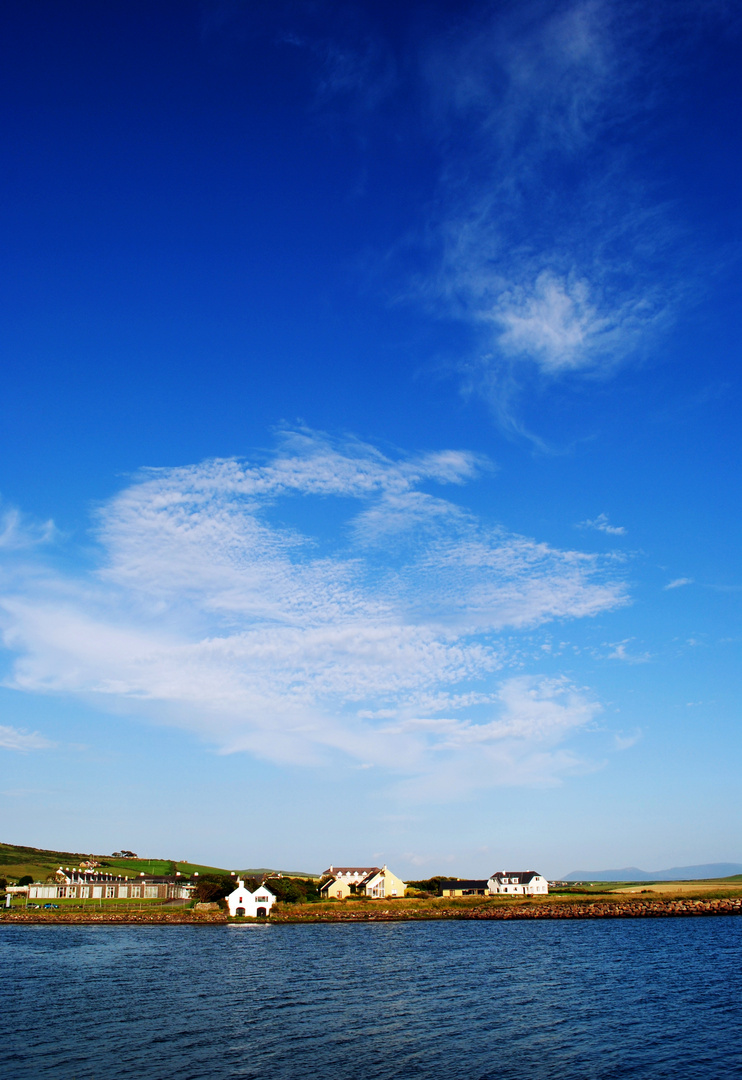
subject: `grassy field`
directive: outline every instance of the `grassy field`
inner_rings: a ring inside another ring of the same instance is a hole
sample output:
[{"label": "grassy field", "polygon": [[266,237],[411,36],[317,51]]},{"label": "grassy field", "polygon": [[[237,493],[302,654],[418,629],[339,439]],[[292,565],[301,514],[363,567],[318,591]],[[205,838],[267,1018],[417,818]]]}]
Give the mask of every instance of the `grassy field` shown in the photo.
[{"label": "grassy field", "polygon": [[85,853],[60,852],[0,843],[0,875],[10,879],[16,879],[29,874],[36,880],[43,880],[61,865],[77,866],[80,860],[88,857]]},{"label": "grassy field", "polygon": [[627,885],[623,883],[613,889],[614,894],[635,894],[640,893],[679,896],[706,896],[710,894],[717,895],[742,895],[742,876],[738,875],[732,878],[665,882],[645,882]]},{"label": "grassy field", "polygon": [[[184,876],[190,877],[197,873],[201,876],[212,874],[228,876],[234,869],[167,859],[145,858],[115,858],[110,855],[100,855],[83,852],[60,851],[0,843],[0,875],[12,881],[30,874],[35,881],[44,880],[61,866],[67,868],[78,867],[81,861],[93,858],[100,864],[98,868],[102,871],[129,878],[139,877],[142,873],[149,875],[167,875],[179,872]],[[248,877],[260,877],[268,873],[280,873],[287,877],[300,877],[318,880],[320,875],[277,870],[270,868],[252,868],[243,870],[236,870],[236,874]]]},{"label": "grassy field", "polygon": [[178,869],[184,877],[198,872],[200,876],[207,874],[230,874],[228,869],[184,862],[179,863],[166,859],[127,859],[81,852],[60,851],[0,843],[0,875],[10,880],[30,875],[36,880],[44,880],[60,867],[79,867],[80,862],[91,858],[97,861],[101,871],[130,878],[138,877],[141,873],[159,875],[173,873]]},{"label": "grassy field", "polygon": [[646,894],[661,894],[667,896],[688,896],[693,894],[704,895],[714,894],[737,895],[742,891],[742,874],[726,878],[678,881],[600,882],[576,885],[570,888],[551,890],[549,896],[554,897],[565,896],[584,897],[594,895]]},{"label": "grassy field", "polygon": [[172,860],[152,859],[130,859],[114,858],[109,856],[101,860],[101,866],[111,872],[119,873],[128,877],[138,876],[142,873],[149,875],[168,875],[179,872],[184,876],[192,876],[195,872],[202,876],[208,874],[228,875],[230,871],[222,868],[185,862],[176,862]]}]

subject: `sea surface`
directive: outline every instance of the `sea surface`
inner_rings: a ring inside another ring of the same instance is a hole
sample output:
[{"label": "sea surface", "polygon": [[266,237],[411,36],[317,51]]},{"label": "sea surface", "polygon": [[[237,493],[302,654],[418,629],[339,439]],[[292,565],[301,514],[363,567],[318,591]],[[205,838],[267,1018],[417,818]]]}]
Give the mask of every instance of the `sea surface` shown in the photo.
[{"label": "sea surface", "polygon": [[742,916],[523,922],[441,922],[350,925],[214,926],[0,926],[0,1076],[4,1078],[177,1078],[181,1080],[208,1078],[338,1078],[454,1077],[475,1080],[518,1078],[742,1078]]}]

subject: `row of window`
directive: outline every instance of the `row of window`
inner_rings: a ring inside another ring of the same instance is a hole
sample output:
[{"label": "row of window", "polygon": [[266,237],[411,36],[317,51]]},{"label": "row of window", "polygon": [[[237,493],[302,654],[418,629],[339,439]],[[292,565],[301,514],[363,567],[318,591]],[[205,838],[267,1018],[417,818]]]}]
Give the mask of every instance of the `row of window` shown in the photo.
[{"label": "row of window", "polygon": [[[105,886],[92,886],[92,898],[100,898],[104,896],[108,899],[119,898],[142,898],[142,885],[125,886],[107,885]],[[77,886],[60,886],[56,892],[59,897],[77,898],[78,896]],[[156,899],[159,895],[159,888],[155,885],[144,885],[144,898]],[[78,898],[86,899],[91,898],[91,885],[81,885]]]}]

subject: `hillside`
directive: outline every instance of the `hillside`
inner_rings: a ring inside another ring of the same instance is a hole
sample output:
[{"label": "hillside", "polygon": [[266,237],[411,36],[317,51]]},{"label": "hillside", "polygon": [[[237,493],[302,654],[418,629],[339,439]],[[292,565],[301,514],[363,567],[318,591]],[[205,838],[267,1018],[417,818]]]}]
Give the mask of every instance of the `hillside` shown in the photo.
[{"label": "hillside", "polygon": [[[149,858],[124,858],[85,852],[61,851],[0,843],[0,876],[16,880],[25,875],[30,875],[36,880],[43,880],[60,867],[76,867],[84,860],[96,860],[100,870],[126,877],[136,877],[142,873],[162,875],[179,872],[184,876],[214,874],[229,875],[232,870],[214,866],[167,859]],[[319,879],[318,874],[262,868],[238,869],[235,873],[249,877],[259,877],[269,873],[281,874],[286,877],[297,877]]]}]

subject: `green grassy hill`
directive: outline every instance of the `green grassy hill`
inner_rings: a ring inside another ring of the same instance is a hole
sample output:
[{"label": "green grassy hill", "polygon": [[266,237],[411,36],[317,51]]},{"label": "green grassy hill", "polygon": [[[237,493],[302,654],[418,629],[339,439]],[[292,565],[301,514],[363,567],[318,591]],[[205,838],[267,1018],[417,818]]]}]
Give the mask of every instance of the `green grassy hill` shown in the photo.
[{"label": "green grassy hill", "polygon": [[[36,880],[43,880],[57,870],[60,865],[65,868],[78,867],[82,860],[93,859],[98,862],[101,871],[129,877],[136,877],[141,874],[168,875],[178,871],[184,876],[191,877],[195,872],[202,876],[209,874],[230,875],[230,869],[201,864],[166,859],[124,858],[80,852],[58,851],[0,843],[0,876],[12,881],[30,874]],[[267,873],[280,873],[287,877],[299,877],[319,880],[319,875],[314,874],[274,870],[270,868],[253,868],[236,871],[241,875],[249,877],[260,877]]]},{"label": "green grassy hill", "polygon": [[78,865],[79,861],[88,857],[86,853],[61,852],[22,846],[0,843],[0,875],[10,879],[17,879],[27,874],[42,880],[57,869],[60,865],[69,866]]},{"label": "green grassy hill", "polygon": [[30,874],[35,880],[43,880],[57,870],[60,865],[66,868],[78,867],[82,860],[93,859],[98,862],[101,871],[132,877],[138,876],[143,872],[147,874],[169,874],[178,871],[185,876],[190,876],[197,872],[201,875],[208,874],[230,874],[223,868],[164,859],[126,859],[86,852],[76,852],[60,851],[0,843],[0,875],[11,881]]}]

